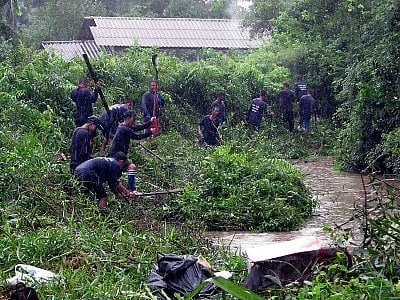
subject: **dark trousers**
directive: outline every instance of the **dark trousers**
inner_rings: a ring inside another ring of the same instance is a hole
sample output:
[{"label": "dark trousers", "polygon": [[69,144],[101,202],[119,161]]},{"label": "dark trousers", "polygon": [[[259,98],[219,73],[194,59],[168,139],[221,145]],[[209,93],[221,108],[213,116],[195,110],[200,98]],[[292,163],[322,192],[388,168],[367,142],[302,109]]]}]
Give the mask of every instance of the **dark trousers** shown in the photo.
[{"label": "dark trousers", "polygon": [[285,111],[287,112],[283,112],[283,117],[285,125],[285,126],[288,130],[292,132],[294,129],[294,116],[293,111]]}]

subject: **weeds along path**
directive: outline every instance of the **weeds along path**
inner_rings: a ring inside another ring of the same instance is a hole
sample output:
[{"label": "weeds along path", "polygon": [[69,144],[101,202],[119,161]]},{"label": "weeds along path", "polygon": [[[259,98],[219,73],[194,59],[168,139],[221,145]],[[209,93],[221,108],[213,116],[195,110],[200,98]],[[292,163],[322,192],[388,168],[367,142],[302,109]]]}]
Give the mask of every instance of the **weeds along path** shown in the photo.
[{"label": "weeds along path", "polygon": [[320,240],[322,244],[329,244],[331,241],[328,233],[324,232],[323,228],[326,225],[333,227],[345,223],[349,226],[356,227],[358,224],[347,223],[352,216],[355,210],[360,205],[364,195],[364,190],[360,174],[347,173],[334,170],[335,157],[319,157],[308,160],[303,160],[293,161],[293,164],[303,171],[306,175],[305,180],[307,185],[311,188],[313,195],[321,204],[316,209],[313,216],[307,221],[301,229],[295,231],[285,232],[252,233],[248,232],[207,232],[205,235],[213,240],[215,244],[221,244],[229,246],[231,250],[235,252],[244,250],[249,247],[255,247],[279,241],[288,241],[296,238],[305,237],[315,237]]}]

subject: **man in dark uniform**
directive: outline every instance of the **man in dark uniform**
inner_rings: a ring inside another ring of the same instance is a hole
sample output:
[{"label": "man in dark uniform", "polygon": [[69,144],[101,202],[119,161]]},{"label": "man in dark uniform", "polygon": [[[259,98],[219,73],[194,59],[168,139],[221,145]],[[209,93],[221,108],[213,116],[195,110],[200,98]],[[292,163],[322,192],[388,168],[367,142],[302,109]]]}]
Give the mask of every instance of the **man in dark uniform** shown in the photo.
[{"label": "man in dark uniform", "polygon": [[156,117],[157,119],[160,115],[160,109],[164,106],[165,102],[165,99],[157,92],[158,88],[158,82],[155,80],[151,80],[149,84],[149,89],[142,95],[141,104],[141,108],[143,112],[144,116],[144,120],[145,122],[149,121],[152,117]]},{"label": "man in dark uniform", "polygon": [[218,127],[221,123],[218,117],[220,111],[218,106],[214,106],[211,111],[211,114],[209,115],[204,116],[201,120],[198,125],[199,143],[199,144],[203,144],[204,142],[209,145],[214,146],[221,142],[221,138],[218,131]]},{"label": "man in dark uniform", "polygon": [[98,202],[99,208],[107,208],[108,202],[107,194],[104,188],[103,184],[107,182],[111,191],[115,194],[115,198],[120,199],[123,195],[131,198],[135,198],[135,194],[127,189],[119,182],[119,178],[122,176],[122,172],[126,170],[128,162],[126,155],[121,152],[116,152],[114,158],[102,157],[98,157],[90,159],[82,163],[75,169],[74,174],[79,181],[83,183],[84,187],[89,191],[94,193]]},{"label": "man in dark uniform", "polygon": [[267,109],[267,106],[265,100],[267,93],[265,90],[261,90],[258,98],[254,98],[251,102],[251,104],[248,111],[247,119],[253,131],[258,131],[261,123],[262,118],[265,114]]},{"label": "man in dark uniform", "polygon": [[307,95],[302,96],[299,103],[299,111],[303,129],[304,129],[304,136],[307,138],[310,130],[311,119],[312,115],[314,112],[316,107],[315,105],[316,103],[314,98],[313,97],[314,90],[310,88],[307,91]]},{"label": "man in dark uniform", "polygon": [[294,129],[294,119],[293,108],[293,104],[295,101],[295,96],[294,92],[289,89],[289,83],[285,82],[283,85],[283,89],[278,95],[279,100],[280,98],[280,106],[283,118],[283,119],[288,130],[292,132]]},{"label": "man in dark uniform", "polygon": [[155,130],[153,130],[155,134],[158,134],[160,130],[160,121],[161,109],[165,104],[165,99],[158,92],[158,82],[155,80],[151,80],[149,84],[148,90],[142,95],[141,104],[141,108],[143,112],[144,116],[144,122],[148,122],[153,116],[155,118],[150,126]]},{"label": "man in dark uniform", "polygon": [[74,172],[75,168],[83,162],[91,158],[93,132],[95,132],[97,128],[102,129],[99,118],[95,116],[91,116],[87,118],[86,123],[81,126],[76,128],[73,133],[71,141],[70,154],[70,168],[72,173]]},{"label": "man in dark uniform", "polygon": [[86,121],[89,116],[93,115],[93,109],[92,104],[96,102],[98,97],[99,88],[98,84],[95,84],[94,90],[93,94],[88,88],[88,80],[86,77],[82,77],[79,81],[78,86],[72,91],[70,96],[72,100],[76,106],[75,121],[75,125],[78,127],[83,125]]},{"label": "man in dark uniform", "polygon": [[[109,151],[108,156],[114,157],[116,153],[121,152],[127,155],[129,151],[129,147],[131,139],[138,140],[144,139],[151,136],[156,134],[150,126],[155,119],[155,117],[153,117],[147,122],[143,124],[134,126],[135,116],[133,111],[127,111],[124,115],[124,120],[118,127],[113,140]],[[134,191],[136,188],[135,178],[136,174],[136,164],[130,163],[128,167],[128,186],[129,190]],[[140,134],[134,133],[145,129],[149,129]]]},{"label": "man in dark uniform", "polygon": [[125,99],[121,104],[115,104],[109,107],[111,119],[105,110],[101,115],[100,120],[104,128],[103,132],[104,138],[101,147],[101,151],[105,151],[104,150],[110,138],[112,139],[120,122],[122,122],[124,117],[124,113],[132,109],[132,100]]},{"label": "man in dark uniform", "polygon": [[294,84],[294,92],[296,97],[296,101],[298,101],[300,100],[302,96],[307,94],[307,86],[305,82],[303,81],[303,77],[300,75],[299,74],[296,78],[296,82]]},{"label": "man in dark uniform", "polygon": [[221,91],[216,94],[216,97],[211,106],[211,109],[215,107],[215,106],[219,108],[219,112],[218,119],[219,123],[221,124],[227,120],[226,111],[225,100],[227,96],[229,96],[225,91]]}]

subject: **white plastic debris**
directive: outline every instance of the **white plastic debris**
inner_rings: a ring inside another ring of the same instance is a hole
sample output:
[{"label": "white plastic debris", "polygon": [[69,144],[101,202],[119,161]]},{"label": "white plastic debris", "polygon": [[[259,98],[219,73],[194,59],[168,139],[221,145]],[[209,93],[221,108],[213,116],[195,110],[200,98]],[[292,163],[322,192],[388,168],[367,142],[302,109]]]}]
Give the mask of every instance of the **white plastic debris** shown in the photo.
[{"label": "white plastic debris", "polygon": [[39,268],[34,266],[23,264],[17,264],[15,267],[15,276],[12,277],[6,280],[9,286],[15,286],[18,282],[22,282],[26,284],[44,283],[52,280],[56,280],[60,279],[59,275],[53,273],[53,272]]},{"label": "white plastic debris", "polygon": [[213,274],[217,277],[221,277],[226,279],[230,279],[228,278],[232,277],[232,273],[228,271],[224,270],[222,271],[220,271]]}]

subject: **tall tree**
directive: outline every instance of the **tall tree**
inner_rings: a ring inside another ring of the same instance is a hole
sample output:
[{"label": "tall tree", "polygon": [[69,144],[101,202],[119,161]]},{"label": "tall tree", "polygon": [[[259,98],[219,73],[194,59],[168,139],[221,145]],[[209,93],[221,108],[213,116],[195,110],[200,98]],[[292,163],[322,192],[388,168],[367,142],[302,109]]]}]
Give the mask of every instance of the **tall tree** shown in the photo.
[{"label": "tall tree", "polygon": [[84,17],[92,15],[106,15],[106,9],[102,2],[90,0],[71,1],[55,0],[44,0],[44,5],[39,7],[32,13],[32,17],[29,25],[25,25],[21,26],[21,33],[27,43],[34,46],[38,47],[43,40],[72,40],[79,31],[83,21]]},{"label": "tall tree", "polygon": [[15,18],[17,15],[21,15],[21,13],[19,5],[18,0],[0,0],[0,9],[1,13],[0,28],[0,36],[5,40],[12,38],[15,34],[14,35]]}]

